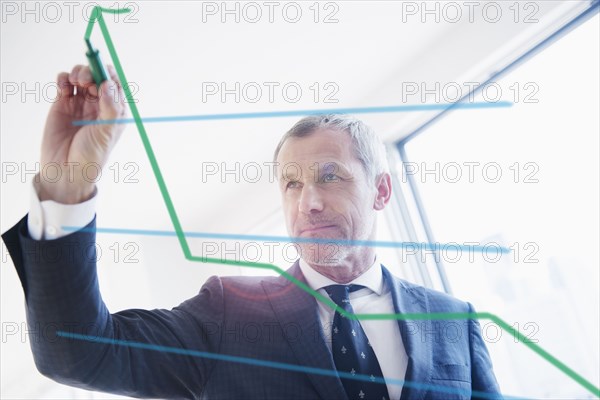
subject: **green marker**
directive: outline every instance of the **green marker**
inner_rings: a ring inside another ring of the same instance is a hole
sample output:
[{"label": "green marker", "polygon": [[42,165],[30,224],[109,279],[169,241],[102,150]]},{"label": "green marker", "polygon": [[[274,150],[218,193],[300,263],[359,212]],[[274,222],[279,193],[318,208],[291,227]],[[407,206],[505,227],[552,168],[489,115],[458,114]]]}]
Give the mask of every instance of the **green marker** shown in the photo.
[{"label": "green marker", "polygon": [[96,49],[94,49],[89,39],[85,39],[88,49],[86,53],[92,75],[97,87],[99,88],[102,82],[108,80],[108,76],[105,68],[99,55],[99,51]]}]

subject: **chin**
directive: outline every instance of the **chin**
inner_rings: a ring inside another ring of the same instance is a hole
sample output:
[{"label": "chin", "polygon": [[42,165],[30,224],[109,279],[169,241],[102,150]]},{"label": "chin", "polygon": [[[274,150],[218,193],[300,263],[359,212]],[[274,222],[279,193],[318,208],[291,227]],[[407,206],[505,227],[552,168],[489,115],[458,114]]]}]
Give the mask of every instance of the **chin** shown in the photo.
[{"label": "chin", "polygon": [[[336,239],[331,239],[333,243],[303,243],[297,245],[299,255],[308,263],[325,267],[334,267],[343,264],[343,262],[347,257],[350,249],[346,246],[341,246],[335,243]],[[321,238],[325,240],[329,238]]]}]

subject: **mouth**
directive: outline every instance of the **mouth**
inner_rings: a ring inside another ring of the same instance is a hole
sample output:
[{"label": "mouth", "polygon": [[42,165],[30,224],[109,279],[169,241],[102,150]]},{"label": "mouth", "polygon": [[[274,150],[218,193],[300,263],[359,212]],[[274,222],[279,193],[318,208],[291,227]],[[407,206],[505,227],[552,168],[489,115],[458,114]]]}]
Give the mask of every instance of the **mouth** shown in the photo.
[{"label": "mouth", "polygon": [[308,235],[312,235],[322,233],[336,228],[336,225],[323,225],[319,226],[316,226],[300,230],[299,235],[297,236]]}]

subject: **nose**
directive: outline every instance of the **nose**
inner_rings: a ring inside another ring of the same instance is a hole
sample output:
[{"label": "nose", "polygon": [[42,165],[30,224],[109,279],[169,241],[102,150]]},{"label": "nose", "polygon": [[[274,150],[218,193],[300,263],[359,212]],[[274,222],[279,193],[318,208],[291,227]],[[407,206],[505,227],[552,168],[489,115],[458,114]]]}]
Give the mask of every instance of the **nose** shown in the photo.
[{"label": "nose", "polygon": [[318,188],[314,185],[305,185],[302,189],[299,201],[299,210],[301,213],[310,214],[317,212],[323,211],[323,199],[321,194]]}]

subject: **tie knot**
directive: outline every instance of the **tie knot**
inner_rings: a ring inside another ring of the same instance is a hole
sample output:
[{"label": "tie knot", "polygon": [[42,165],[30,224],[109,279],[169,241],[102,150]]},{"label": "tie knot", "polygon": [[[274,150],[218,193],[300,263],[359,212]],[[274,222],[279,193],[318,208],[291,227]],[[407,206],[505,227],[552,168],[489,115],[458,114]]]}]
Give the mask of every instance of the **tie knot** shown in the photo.
[{"label": "tie knot", "polygon": [[329,285],[324,288],[332,300],[340,307],[345,308],[349,302],[349,293],[365,288],[361,285],[349,284],[351,285]]}]

